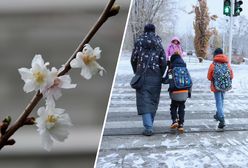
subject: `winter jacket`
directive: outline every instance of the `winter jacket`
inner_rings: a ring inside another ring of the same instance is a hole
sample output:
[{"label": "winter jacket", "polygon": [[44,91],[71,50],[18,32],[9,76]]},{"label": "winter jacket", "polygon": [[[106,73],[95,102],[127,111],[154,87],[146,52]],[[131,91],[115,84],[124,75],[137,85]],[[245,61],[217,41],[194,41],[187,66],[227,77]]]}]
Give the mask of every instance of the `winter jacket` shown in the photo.
[{"label": "winter jacket", "polygon": [[[171,99],[177,101],[186,101],[188,97],[191,97],[191,88],[189,89],[177,89],[175,86],[173,79],[166,79],[169,83],[169,87],[168,89],[170,96]],[[172,55],[171,60],[171,70],[175,67],[186,67],[186,64],[180,55]],[[168,77],[169,76],[165,77],[168,78]]]},{"label": "winter jacket", "polygon": [[214,67],[215,67],[214,62],[219,63],[227,63],[228,65],[228,67],[231,73],[231,79],[233,79],[233,75],[234,77],[232,69],[229,63],[228,62],[228,58],[227,56],[223,54],[218,54],[220,55],[216,55],[214,58],[213,62],[210,66],[208,72],[207,78],[211,81],[211,85],[210,87],[212,92],[217,92],[217,91],[213,83]]},{"label": "winter jacket", "polygon": [[131,63],[133,70],[134,74],[141,74],[144,72],[146,65],[149,59],[149,64],[146,71],[145,75],[145,79],[142,88],[136,90],[136,103],[139,116],[146,113],[156,113],[158,106],[160,97],[161,87],[161,80],[166,68],[166,62],[164,50],[162,46],[160,37],[155,35],[155,33],[151,32],[146,32],[137,39],[132,54],[131,59]]},{"label": "winter jacket", "polygon": [[[182,56],[183,56],[183,50],[181,46],[180,42],[181,43],[178,37],[173,37],[170,44],[168,46],[166,52],[166,60],[169,61],[170,61],[171,56],[175,53],[177,53]],[[175,40],[177,40],[179,43],[180,44],[175,45],[175,44],[171,42]]]}]

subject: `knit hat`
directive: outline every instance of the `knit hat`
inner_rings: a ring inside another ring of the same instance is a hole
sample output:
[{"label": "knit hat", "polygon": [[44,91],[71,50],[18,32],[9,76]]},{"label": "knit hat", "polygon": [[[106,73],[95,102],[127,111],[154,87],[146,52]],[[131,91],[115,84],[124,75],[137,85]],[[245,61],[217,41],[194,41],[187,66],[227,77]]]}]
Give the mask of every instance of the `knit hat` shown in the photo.
[{"label": "knit hat", "polygon": [[214,51],[213,56],[215,56],[219,54],[223,54],[223,50],[220,48],[218,48]]},{"label": "knit hat", "polygon": [[154,32],[155,34],[155,26],[152,24],[146,24],[144,28],[144,32]]}]

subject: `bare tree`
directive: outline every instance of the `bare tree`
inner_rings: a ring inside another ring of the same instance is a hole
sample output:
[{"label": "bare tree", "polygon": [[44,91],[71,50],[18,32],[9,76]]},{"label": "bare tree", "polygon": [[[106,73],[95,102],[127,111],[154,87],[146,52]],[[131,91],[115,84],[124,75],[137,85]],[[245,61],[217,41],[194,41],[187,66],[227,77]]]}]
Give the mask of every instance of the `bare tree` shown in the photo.
[{"label": "bare tree", "polygon": [[[126,49],[130,50],[133,46],[134,42],[139,35],[143,32],[144,26],[145,24],[149,23],[153,23],[156,27],[156,31],[158,34],[163,40],[164,41],[168,42],[175,30],[175,22],[177,18],[176,13],[173,12],[174,9],[176,9],[176,5],[175,5],[178,0],[134,0],[133,2],[127,29],[124,45],[124,49]],[[163,43],[164,45],[167,43]]]},{"label": "bare tree", "polygon": [[233,48],[236,50],[237,54],[246,57],[248,57],[248,47],[247,49],[248,41],[248,21],[246,17],[241,16],[236,18],[236,21],[233,28],[234,35],[233,36]]},{"label": "bare tree", "polygon": [[154,1],[148,0],[134,0],[133,3],[134,3],[133,6],[130,17],[130,24],[133,35],[133,41],[135,41],[135,40],[142,32],[145,24],[154,22],[154,18],[156,17],[160,7],[161,7],[164,1],[162,0],[152,0]]},{"label": "bare tree", "polygon": [[194,39],[194,35],[189,31],[185,33],[181,36],[182,45],[182,49],[183,47],[184,51],[188,52],[186,51],[193,51],[194,49],[194,42],[193,44]]},{"label": "bare tree", "polygon": [[220,35],[217,29],[213,29],[212,33],[213,33],[211,38],[210,39],[210,50],[212,54],[213,52],[216,48],[221,48],[222,44],[222,40]]}]

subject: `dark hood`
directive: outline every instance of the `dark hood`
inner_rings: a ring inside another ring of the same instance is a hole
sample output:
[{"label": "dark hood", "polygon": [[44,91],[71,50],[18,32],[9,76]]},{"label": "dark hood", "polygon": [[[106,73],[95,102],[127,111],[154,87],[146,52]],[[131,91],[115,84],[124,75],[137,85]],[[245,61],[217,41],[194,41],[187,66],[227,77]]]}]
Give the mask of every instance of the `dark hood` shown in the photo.
[{"label": "dark hood", "polygon": [[186,67],[186,64],[182,58],[179,54],[173,54],[170,59],[171,59],[171,64],[172,68],[175,67]]},{"label": "dark hood", "polygon": [[153,32],[146,32],[142,35],[141,35],[140,39],[142,39],[142,45],[141,43],[142,48],[147,49],[154,49],[163,47],[161,45],[161,40],[159,36],[158,36]]}]

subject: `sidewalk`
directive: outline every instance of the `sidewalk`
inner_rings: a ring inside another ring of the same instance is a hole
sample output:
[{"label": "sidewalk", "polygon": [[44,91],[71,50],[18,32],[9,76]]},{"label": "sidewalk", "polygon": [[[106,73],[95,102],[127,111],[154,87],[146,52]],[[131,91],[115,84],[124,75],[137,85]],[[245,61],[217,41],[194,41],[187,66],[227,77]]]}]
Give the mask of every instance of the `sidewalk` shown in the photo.
[{"label": "sidewalk", "polygon": [[216,128],[218,123],[213,118],[215,111],[215,104],[214,97],[209,88],[209,82],[206,78],[210,61],[206,61],[200,65],[195,58],[185,58],[194,83],[192,97],[186,103],[185,126],[185,134],[179,135],[176,131],[172,131],[168,128],[171,123],[169,109],[170,101],[167,90],[167,86],[163,86],[161,94],[160,105],[155,120],[154,127],[155,135],[151,137],[145,137],[141,135],[143,128],[140,116],[137,116],[135,100],[135,91],[129,87],[129,83],[132,73],[129,61],[130,53],[123,53],[121,59],[113,91],[107,119],[98,160],[97,167],[128,167],[188,167],[248,167],[248,149],[246,146],[248,143],[247,131],[248,133],[248,105],[247,107],[248,93],[247,87],[248,81],[248,77],[244,76],[247,71],[247,65],[233,66],[235,78],[233,82],[233,89],[226,94],[225,105],[226,127],[224,132],[217,132]]}]

